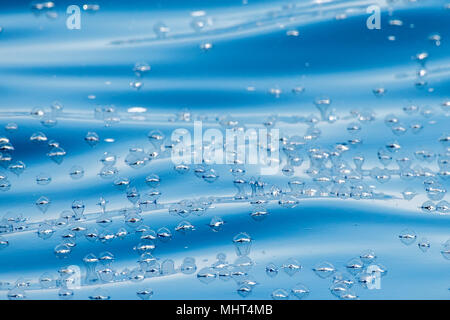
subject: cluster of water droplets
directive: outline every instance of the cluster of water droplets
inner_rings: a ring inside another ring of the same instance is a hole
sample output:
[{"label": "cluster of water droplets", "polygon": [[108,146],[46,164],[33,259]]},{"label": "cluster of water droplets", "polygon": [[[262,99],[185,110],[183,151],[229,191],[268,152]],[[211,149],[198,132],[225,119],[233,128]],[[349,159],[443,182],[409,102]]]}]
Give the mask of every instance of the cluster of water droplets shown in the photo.
[{"label": "cluster of water droplets", "polygon": [[[112,298],[102,284],[130,281],[144,284],[135,294],[142,299],[149,299],[154,293],[145,279],[176,274],[193,275],[204,285],[216,280],[235,281],[237,294],[246,299],[260,283],[253,275],[256,263],[250,257],[253,240],[245,230],[231,239],[235,250],[234,261],[229,262],[231,254],[219,253],[211,265],[202,267],[203,261],[188,255],[178,265],[171,259],[158,257],[157,253],[179,236],[184,240],[204,227],[196,222],[202,217],[206,217],[210,234],[222,233],[228,223],[216,213],[216,208],[231,204],[238,205],[248,210],[250,224],[268,220],[278,205],[283,209],[295,209],[311,199],[354,201],[395,201],[406,206],[414,202],[417,215],[448,215],[450,206],[446,199],[450,169],[450,132],[435,132],[429,146],[418,146],[413,142],[420,140],[425,131],[448,117],[450,100],[445,99],[437,103],[410,102],[390,108],[389,114],[380,114],[368,108],[339,111],[332,96],[322,95],[303,103],[305,108],[315,108],[313,113],[273,114],[250,118],[241,115],[196,113],[187,109],[163,118],[161,125],[148,130],[153,116],[144,107],[131,107],[126,114],[112,104],[95,106],[90,121],[100,122],[106,131],[92,128],[73,138],[80,140],[101,166],[94,177],[85,177],[85,168],[80,164],[72,165],[67,173],[73,181],[82,179],[110,184],[112,190],[119,193],[125,205],[109,204],[109,193],[98,194],[98,208],[88,207],[84,200],[76,199],[55,217],[53,198],[44,192],[46,186],[54,184],[51,172],[40,172],[32,177],[36,193],[32,204],[41,216],[36,223],[22,214],[6,212],[0,222],[0,250],[8,250],[13,242],[8,235],[32,230],[40,242],[58,239],[52,249],[57,262],[71,261],[75,253],[83,250],[82,241],[102,246],[100,251],[84,252],[82,286],[99,286],[88,298],[95,300],[104,300]],[[198,154],[207,155],[223,150],[233,160],[231,164],[216,164],[207,157],[199,164],[183,163],[174,165],[170,160],[173,147],[184,143],[170,138],[171,129],[192,124],[196,119],[224,133],[228,130],[238,133],[254,127],[280,130],[279,143],[258,141],[258,152],[266,152],[265,164],[278,166],[279,170],[272,176],[261,175],[234,151],[228,152],[225,145],[205,144],[198,149],[189,144],[182,146],[194,156]],[[369,250],[351,259],[339,270],[329,262],[318,263],[311,269],[320,278],[329,281],[331,294],[340,299],[357,299],[354,284],[367,289],[379,275],[385,276],[387,272],[373,251]],[[60,102],[53,102],[48,108],[34,107],[29,114],[38,128],[28,137],[34,152],[43,154],[58,167],[71,156],[58,141],[54,129],[70,117]],[[36,281],[21,280],[0,283],[10,299],[25,299],[27,290],[57,288],[60,299],[72,298],[79,288],[73,282],[78,271],[71,266],[59,268],[55,273],[46,272]],[[15,121],[5,125],[5,135],[0,136],[0,190],[6,195],[29,166],[15,156],[15,146],[20,144],[15,134],[21,129]],[[275,289],[270,295],[273,299],[306,298],[311,290],[294,278],[305,268],[295,257],[265,265],[267,278],[276,278],[281,271],[292,278],[290,287]],[[183,182],[195,177],[194,183],[182,185],[187,189],[194,189],[198,180],[211,188],[234,188],[235,193],[219,196],[166,197],[164,175],[167,168],[172,175]],[[107,136],[108,131],[121,126],[123,122],[146,126],[146,132],[141,134],[140,143],[107,149],[116,141]],[[422,50],[412,57],[414,65],[413,85],[420,91],[435,92],[428,80],[430,71],[426,64],[433,56]],[[215,46],[203,36],[213,25],[214,19],[204,11],[193,11],[190,17],[190,29],[203,40],[198,47],[205,53]],[[159,66],[138,61],[130,70],[133,76],[128,85],[139,94],[145,89],[144,83]],[[280,84],[264,89],[266,95],[278,102],[287,96],[300,98],[309,88],[302,85],[286,87]],[[424,254],[436,245],[408,228],[397,236],[407,246],[415,243]],[[361,146],[370,142],[370,129],[378,125],[388,138],[368,154]],[[129,241],[133,243],[127,247],[136,257],[136,263],[123,267],[112,252]],[[34,2],[31,7],[34,13],[56,19],[53,2]],[[152,27],[156,37],[161,40],[171,37],[171,28],[160,20]],[[162,212],[177,219],[175,226],[153,224],[152,215]],[[379,101],[390,94],[390,87],[378,86],[366,90]],[[279,10],[268,13],[270,17],[294,16],[296,5],[288,5]],[[393,31],[387,40],[396,41],[395,28],[405,27],[404,22],[390,14],[389,26]],[[450,260],[450,239],[438,248],[444,259]],[[438,32],[425,39],[438,48],[443,40]],[[297,39],[302,33],[294,28],[288,28],[283,35]],[[83,11],[97,12],[100,6],[85,4]],[[251,94],[259,90],[254,84],[247,86],[245,93]],[[346,19],[346,13],[335,15],[338,20]],[[97,98],[92,94],[87,97],[91,102]],[[337,133],[330,139],[329,130]],[[437,143],[440,149],[434,148],[432,143]]]}]

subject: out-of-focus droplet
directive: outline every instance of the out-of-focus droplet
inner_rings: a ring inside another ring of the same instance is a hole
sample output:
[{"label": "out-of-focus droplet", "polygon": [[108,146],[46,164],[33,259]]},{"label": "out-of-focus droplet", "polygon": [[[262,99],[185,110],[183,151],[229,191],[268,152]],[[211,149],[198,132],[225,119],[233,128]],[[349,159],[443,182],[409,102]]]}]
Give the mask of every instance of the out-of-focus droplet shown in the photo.
[{"label": "out-of-focus droplet", "polygon": [[153,30],[155,34],[158,38],[165,38],[170,31],[170,29],[167,25],[162,22],[158,22],[153,26]]},{"label": "out-of-focus droplet", "polygon": [[141,89],[144,83],[143,82],[138,80],[134,80],[129,83],[130,87],[137,90]]},{"label": "out-of-focus droplet", "polygon": [[139,62],[134,65],[133,70],[137,76],[141,77],[143,76],[151,70],[151,66],[148,64],[144,62]]},{"label": "out-of-focus droplet", "polygon": [[80,166],[75,165],[75,166],[72,167],[69,172],[70,177],[75,180],[81,179],[84,175],[84,169]]}]

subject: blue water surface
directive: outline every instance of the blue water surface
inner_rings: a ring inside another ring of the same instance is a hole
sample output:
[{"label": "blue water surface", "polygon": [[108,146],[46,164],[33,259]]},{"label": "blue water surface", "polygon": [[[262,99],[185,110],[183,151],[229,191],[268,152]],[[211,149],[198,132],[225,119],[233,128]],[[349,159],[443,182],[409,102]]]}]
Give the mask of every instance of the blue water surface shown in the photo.
[{"label": "blue water surface", "polygon": [[[445,0],[387,1],[342,0],[308,1],[241,0],[99,1],[88,3],[74,1],[34,2],[0,0],[0,299],[332,299],[450,299],[450,222],[448,196],[450,165],[450,2]],[[280,130],[280,169],[273,175],[262,175],[258,165],[190,164],[185,173],[176,170],[169,149],[172,132],[181,127],[193,133],[194,121],[202,121],[203,129],[270,128]],[[68,5],[80,6],[81,29],[68,29],[66,24]],[[368,6],[380,7],[380,29],[367,28]],[[294,154],[304,161],[295,165],[284,148],[301,139],[303,147]],[[331,102],[323,115],[316,106],[320,99]],[[156,130],[164,138],[158,146],[148,135]],[[158,187],[145,181],[152,173],[160,178]],[[160,195],[155,204],[143,205],[156,190]],[[134,72],[137,63],[151,68],[146,72]],[[105,151],[116,160],[104,166]],[[232,175],[230,169],[245,168],[243,175]],[[129,159],[144,160],[144,165],[131,166]],[[43,200],[50,201],[46,209],[36,203]],[[402,148],[397,152],[388,147],[394,143]],[[193,230],[178,228],[187,221]],[[209,183],[204,172],[215,174]],[[213,221],[225,222],[215,229]],[[94,137],[94,143],[88,144],[86,137]],[[74,201],[85,209],[74,209]],[[375,265],[379,273],[368,273]],[[50,231],[47,240],[42,231]]]}]

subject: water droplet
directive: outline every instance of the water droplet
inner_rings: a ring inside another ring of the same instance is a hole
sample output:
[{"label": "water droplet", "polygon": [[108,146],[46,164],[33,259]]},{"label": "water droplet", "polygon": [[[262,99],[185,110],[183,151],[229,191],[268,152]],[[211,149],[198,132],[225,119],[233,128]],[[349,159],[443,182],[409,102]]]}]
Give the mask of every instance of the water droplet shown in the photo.
[{"label": "water droplet", "polygon": [[137,76],[141,77],[142,76],[143,76],[151,70],[151,66],[148,64],[144,62],[139,62],[134,65],[133,70]]},{"label": "water droplet", "polygon": [[386,147],[386,149],[390,152],[397,152],[401,149],[401,145],[396,141],[390,141],[392,142],[388,142],[385,147]]},{"label": "water droplet", "polygon": [[52,180],[50,176],[44,173],[40,173],[40,174],[36,176],[36,183],[39,185],[48,185],[51,181]]},{"label": "water droplet", "polygon": [[444,258],[448,260],[450,260],[450,240],[449,238],[442,246],[441,253]]},{"label": "water droplet", "polygon": [[412,200],[417,194],[414,189],[408,187],[408,188],[405,189],[402,193],[404,199],[410,201],[408,200]]},{"label": "water droplet", "polygon": [[236,254],[239,256],[245,256],[249,254],[250,252],[251,245],[252,241],[251,237],[246,233],[242,232],[237,235],[233,238],[233,242],[235,245],[236,250]]},{"label": "water droplet", "polygon": [[96,242],[94,241],[98,240],[98,232],[96,228],[95,228],[92,227],[87,229],[85,235],[86,239],[92,242]]},{"label": "water droplet", "polygon": [[7,123],[5,127],[5,130],[9,132],[13,132],[17,130],[18,130],[18,125],[16,123],[10,122],[11,123]]},{"label": "water droplet", "polygon": [[322,120],[325,121],[327,116],[327,112],[331,103],[331,99],[327,97],[320,97],[322,98],[317,98],[314,102],[321,115]]},{"label": "water droplet", "polygon": [[364,264],[361,260],[360,258],[354,258],[347,262],[346,267],[349,273],[353,274],[354,275],[359,273],[362,272],[362,271]]},{"label": "water droplet", "polygon": [[153,290],[149,288],[145,288],[138,290],[136,293],[139,298],[143,300],[149,300],[153,294]]},{"label": "water droplet", "polygon": [[158,229],[157,233],[158,237],[162,242],[166,242],[172,239],[172,234],[168,228],[164,227],[163,227],[159,229]]},{"label": "water droplet", "polygon": [[269,214],[267,210],[264,208],[255,208],[250,214],[251,217],[256,221],[261,221],[265,219],[268,215]]},{"label": "water droplet", "polygon": [[116,163],[117,157],[116,155],[109,152],[104,152],[100,160],[101,163],[106,166],[107,165],[114,166]]},{"label": "water droplet", "polygon": [[140,194],[136,187],[128,187],[127,189],[126,196],[129,201],[133,204],[137,204],[140,198]]},{"label": "water droplet", "polygon": [[424,252],[428,251],[428,250],[431,246],[429,241],[427,240],[429,239],[423,238],[418,242],[418,246],[421,251]]},{"label": "water droplet", "polygon": [[144,242],[146,243],[140,243],[133,249],[141,253],[149,252],[153,251],[156,247],[153,241],[148,240]]},{"label": "water droplet", "polygon": [[48,155],[55,163],[60,164],[62,163],[65,156],[66,156],[66,152],[63,148],[59,147],[55,147],[51,149],[49,153],[47,153],[47,157]]},{"label": "water droplet", "polygon": [[353,287],[354,281],[353,277],[347,274],[344,274],[340,272],[336,272],[333,277],[333,283],[338,284],[338,283],[345,286],[347,288]]},{"label": "water droplet", "polygon": [[282,289],[277,289],[272,292],[271,296],[273,300],[288,300],[289,298],[289,294],[286,290]]},{"label": "water droplet", "polygon": [[115,238],[115,234],[113,231],[106,228],[98,235],[98,240],[102,243],[109,243]]},{"label": "water droplet", "polygon": [[162,22],[158,22],[153,26],[153,30],[156,36],[161,39],[161,38],[165,38],[168,33],[170,32],[170,28],[165,24]]},{"label": "water droplet", "polygon": [[161,146],[165,138],[165,136],[161,131],[157,130],[154,130],[148,133],[148,138],[151,143],[155,148],[156,150],[160,150],[161,148]]},{"label": "water droplet", "polygon": [[71,207],[77,219],[81,219],[83,215],[85,209],[85,205],[83,201],[81,200],[74,200]]},{"label": "water droplet", "polygon": [[129,83],[130,87],[137,90],[141,89],[141,88],[144,84],[143,82],[138,80],[134,80]]},{"label": "water droplet", "polygon": [[59,244],[54,248],[54,252],[57,257],[61,259],[66,258],[68,257],[71,252],[71,248],[66,244]]},{"label": "water droplet", "polygon": [[158,187],[160,183],[160,179],[158,175],[154,174],[152,174],[147,176],[145,181],[148,186],[152,188],[156,188]]},{"label": "water droplet", "polygon": [[436,204],[436,211],[440,213],[446,214],[450,212],[450,205],[447,201],[443,200]]},{"label": "water droplet", "polygon": [[190,168],[188,165],[183,164],[179,164],[179,165],[174,166],[174,170],[181,174],[184,174],[188,172]]},{"label": "water droplet", "polygon": [[22,174],[26,167],[26,166],[22,161],[18,161],[13,164],[10,164],[8,167],[8,169],[16,175],[19,176]]},{"label": "water droplet", "polygon": [[46,272],[42,274],[39,279],[39,283],[42,289],[44,289],[55,288],[57,285],[57,277],[55,274],[48,272]]},{"label": "water droplet", "polygon": [[195,273],[195,272],[197,269],[197,267],[195,263],[195,259],[193,258],[188,257],[184,259],[180,269],[183,274],[190,274]]},{"label": "water droplet", "polygon": [[427,213],[434,212],[436,209],[436,207],[432,201],[427,201],[423,203],[420,208],[421,208],[423,212]]},{"label": "water droplet", "polygon": [[25,290],[24,289],[19,287],[16,287],[9,290],[7,295],[9,300],[25,300],[26,298]]},{"label": "water droplet", "polygon": [[47,141],[47,137],[44,133],[40,132],[35,132],[37,133],[33,133],[30,138],[30,141],[37,142],[45,142]]},{"label": "water droplet", "polygon": [[445,187],[438,183],[433,183],[432,185],[426,186],[425,190],[427,194],[428,198],[434,201],[438,201],[442,199],[446,193],[447,191]]},{"label": "water droplet", "polygon": [[410,245],[415,242],[417,237],[416,233],[412,230],[408,229],[406,229],[402,231],[399,236],[400,241],[406,245]]},{"label": "water droplet", "polygon": [[278,267],[273,263],[269,263],[266,267],[265,269],[266,273],[269,277],[274,278],[278,273]]},{"label": "water droplet", "polygon": [[215,280],[217,276],[217,275],[213,268],[206,267],[202,269],[197,273],[197,278],[203,283],[208,284]]},{"label": "water droplet", "polygon": [[293,166],[289,165],[285,165],[282,169],[282,171],[283,175],[288,176],[292,176],[295,172],[295,170]]},{"label": "water droplet", "polygon": [[389,181],[391,177],[388,169],[381,169],[377,167],[376,167],[371,170],[371,177],[381,183],[385,183]]},{"label": "water droplet", "polygon": [[112,179],[117,176],[117,175],[119,172],[117,168],[113,166],[107,165],[108,166],[104,166],[100,171],[98,175],[102,178],[105,179]]},{"label": "water droplet", "polygon": [[207,169],[202,175],[202,179],[207,182],[210,183],[212,183],[216,181],[219,177],[219,176],[214,169]]},{"label": "water droplet", "polygon": [[93,147],[99,143],[100,139],[97,133],[93,132],[88,132],[86,136],[85,137],[85,141],[92,147]]},{"label": "water droplet", "polygon": [[45,213],[47,210],[51,202],[47,197],[43,196],[41,196],[35,203],[35,204],[39,210],[43,213]]},{"label": "water droplet", "polygon": [[372,250],[365,250],[360,256],[361,261],[365,264],[363,265],[368,265],[373,263],[376,261],[377,257],[374,251]]},{"label": "water droplet", "polygon": [[280,206],[287,208],[292,208],[296,207],[299,203],[299,200],[296,198],[292,196],[283,194],[278,202]]},{"label": "water droplet", "polygon": [[55,231],[53,227],[50,224],[46,223],[42,223],[39,227],[37,232],[39,237],[44,240],[49,238],[53,235]]},{"label": "water droplet", "polygon": [[107,291],[101,288],[98,288],[94,290],[93,294],[89,296],[89,299],[92,300],[108,300],[110,299],[110,295],[107,292]]},{"label": "water droplet", "polygon": [[379,87],[381,88],[376,88],[371,91],[373,92],[375,96],[379,97],[384,96],[387,91],[385,88]]},{"label": "water droplet", "polygon": [[333,283],[330,288],[329,287],[331,293],[337,297],[340,297],[341,294],[347,292],[347,288],[348,289],[346,285],[342,283],[338,282],[337,283]]},{"label": "water droplet", "polygon": [[57,125],[57,120],[55,116],[51,113],[44,113],[44,114],[41,119],[41,121],[40,121],[43,126],[49,128],[53,127]]},{"label": "water droplet", "polygon": [[1,250],[9,246],[9,241],[4,238],[5,237],[0,236],[0,250]]},{"label": "water droplet", "polygon": [[209,227],[215,232],[217,232],[221,230],[225,222],[219,217],[216,216],[212,218],[209,224]]},{"label": "water droplet", "polygon": [[293,258],[289,258],[282,266],[282,267],[286,274],[287,274],[292,277],[294,275],[299,271],[300,271],[302,267],[301,266],[299,262],[295,259]]},{"label": "water droplet", "polygon": [[100,217],[96,219],[96,223],[100,226],[104,228],[108,227],[112,222],[112,218],[109,217],[107,213],[104,213],[100,215]]},{"label": "water droplet", "polygon": [[213,44],[210,42],[204,42],[200,44],[200,49],[204,51],[205,52],[207,52],[213,48]]},{"label": "water droplet", "polygon": [[251,294],[252,290],[252,289],[249,285],[243,284],[238,287],[237,292],[241,297],[245,298]]},{"label": "water droplet", "polygon": [[293,287],[291,288],[291,292],[293,296],[294,296],[300,300],[303,299],[308,296],[310,291],[309,290],[306,286],[300,283],[298,283]]},{"label": "water droplet", "polygon": [[135,169],[141,168],[145,166],[149,160],[149,158],[145,152],[141,151],[133,151],[129,153],[125,159],[125,163],[131,167]]},{"label": "water droplet", "polygon": [[184,234],[186,234],[188,232],[194,231],[195,229],[195,228],[190,222],[186,221],[183,221],[179,223],[175,229],[175,230]]}]

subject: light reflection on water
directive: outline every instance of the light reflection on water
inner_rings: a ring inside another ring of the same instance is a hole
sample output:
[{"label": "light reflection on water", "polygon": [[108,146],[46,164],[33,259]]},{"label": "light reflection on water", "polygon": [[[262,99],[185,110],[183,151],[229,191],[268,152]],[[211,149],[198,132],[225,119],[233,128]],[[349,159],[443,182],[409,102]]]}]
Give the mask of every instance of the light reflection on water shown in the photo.
[{"label": "light reflection on water", "polygon": [[[391,1],[381,4],[381,30],[366,29],[368,1],[297,2],[241,1],[147,2],[98,1],[98,7],[81,8],[81,30],[67,30],[65,8],[72,3],[56,0],[54,9],[31,10],[27,0],[5,4],[0,17],[0,121],[1,127],[0,212],[3,217],[0,244],[0,298],[56,299],[60,298],[163,299],[260,299],[285,298],[328,299],[357,297],[364,299],[448,299],[450,286],[449,261],[448,171],[449,79],[448,11],[445,1]],[[220,165],[174,170],[169,151],[160,150],[177,127],[193,130],[193,120],[202,120],[204,129],[242,126],[249,128],[273,127],[280,130],[282,146],[306,143],[300,151],[283,150],[279,174],[259,177],[259,167]],[[74,288],[63,281],[66,266],[79,266],[82,286]],[[381,275],[380,289],[367,289],[366,267],[376,265]],[[165,136],[165,141],[149,138],[149,133]]]}]

